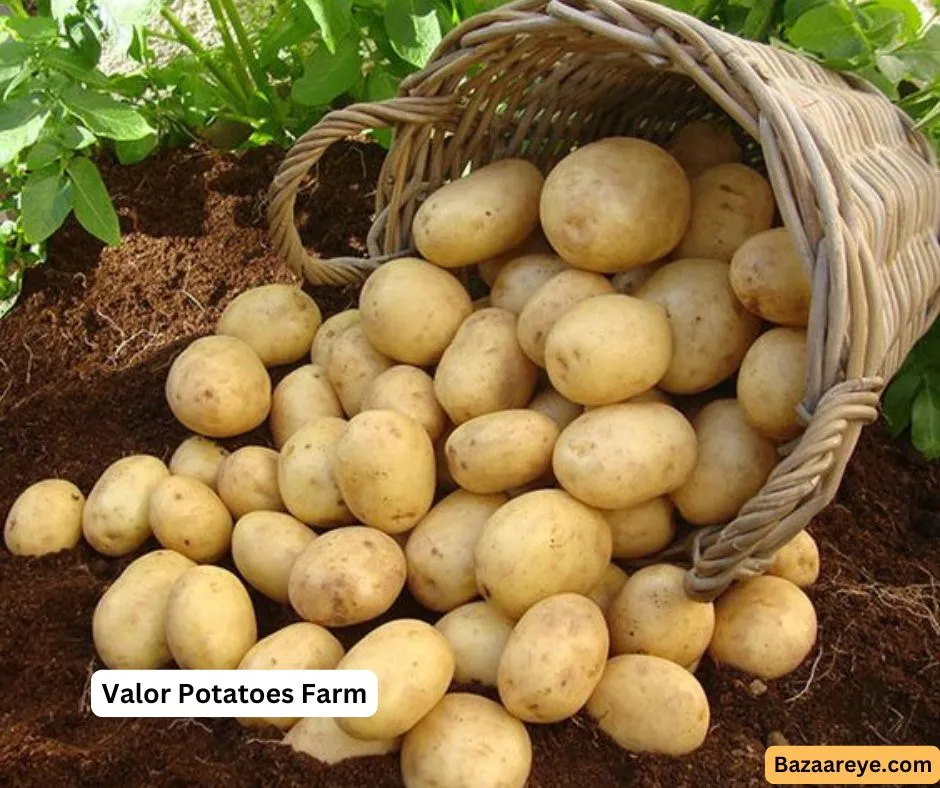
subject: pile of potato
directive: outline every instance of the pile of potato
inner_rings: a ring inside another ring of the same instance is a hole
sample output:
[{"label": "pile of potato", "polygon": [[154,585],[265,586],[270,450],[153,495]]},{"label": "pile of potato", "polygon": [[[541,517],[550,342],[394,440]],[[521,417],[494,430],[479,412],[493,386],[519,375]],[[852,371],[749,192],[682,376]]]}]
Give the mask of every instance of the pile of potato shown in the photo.
[{"label": "pile of potato", "polygon": [[[713,603],[693,602],[683,591],[683,568],[657,562],[629,575],[617,562],[652,556],[674,541],[678,530],[728,522],[759,491],[778,459],[778,445],[799,435],[810,296],[809,278],[784,229],[776,227],[772,188],[760,173],[741,163],[741,150],[725,128],[700,121],[682,129],[669,150],[632,137],[604,139],[570,153],[545,177],[526,160],[499,160],[437,190],[417,210],[412,231],[419,255],[381,265],[364,283],[357,307],[322,320],[318,305],[297,287],[276,284],[244,292],[229,303],[214,335],[197,339],[175,359],[166,382],[166,398],[175,417],[193,433],[168,460],[142,455],[121,458],[105,471],[87,497],[67,481],[45,480],[24,491],[6,520],[5,541],[13,553],[38,554],[75,546],[81,535],[104,556],[127,556],[155,537],[161,548],[137,558],[104,594],[93,617],[94,642],[101,660],[111,668],[260,669],[370,669],[379,676],[379,711],[371,718],[241,720],[288,730],[285,742],[326,762],[399,750],[407,786],[523,786],[532,763],[527,724],[557,723],[584,710],[621,746],[633,752],[688,753],[701,745],[710,726],[709,701],[694,674],[703,656],[769,681],[800,666],[816,642],[815,608],[802,590],[819,575],[817,546],[805,531],[780,551],[767,575],[738,583]],[[374,620],[390,610],[405,588],[440,619],[383,622],[346,652],[330,630]],[[295,611],[299,621],[261,640],[246,585]],[[228,450],[218,443],[268,423],[272,443]],[[450,689],[454,683],[495,688],[501,702]],[[473,302],[466,286],[478,273],[490,295]],[[308,360],[272,386],[269,368]],[[229,557],[238,573],[213,565]]]}]

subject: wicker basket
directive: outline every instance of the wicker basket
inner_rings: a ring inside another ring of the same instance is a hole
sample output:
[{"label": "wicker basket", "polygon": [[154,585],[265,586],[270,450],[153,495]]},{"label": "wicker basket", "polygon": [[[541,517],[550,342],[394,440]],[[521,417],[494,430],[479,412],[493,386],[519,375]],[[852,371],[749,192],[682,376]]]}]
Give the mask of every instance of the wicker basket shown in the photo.
[{"label": "wicker basket", "polygon": [[[467,21],[445,38],[428,67],[404,81],[398,98],[331,112],[295,144],[277,173],[270,191],[269,219],[274,248],[292,270],[316,284],[354,284],[379,264],[412,251],[410,228],[418,203],[429,191],[472,168],[509,156],[528,157],[545,171],[578,144],[613,135],[640,136],[663,144],[689,120],[712,117],[732,124],[745,144],[746,160],[767,172],[783,219],[811,276],[813,290],[806,392],[800,413],[808,425],[801,438],[782,450],[782,459],[758,494],[726,525],[700,529],[661,556],[690,563],[686,587],[692,597],[711,600],[736,579],[764,572],[774,551],[800,531],[833,499],[863,425],[876,419],[880,391],[940,310],[940,175],[927,141],[913,130],[909,119],[865,83],[830,71],[795,55],[725,34],[691,17],[643,0],[522,0]],[[381,173],[376,196],[377,215],[368,237],[368,259],[321,260],[306,254],[295,227],[294,200],[300,182],[329,145],[365,129],[392,126],[395,140]]]}]

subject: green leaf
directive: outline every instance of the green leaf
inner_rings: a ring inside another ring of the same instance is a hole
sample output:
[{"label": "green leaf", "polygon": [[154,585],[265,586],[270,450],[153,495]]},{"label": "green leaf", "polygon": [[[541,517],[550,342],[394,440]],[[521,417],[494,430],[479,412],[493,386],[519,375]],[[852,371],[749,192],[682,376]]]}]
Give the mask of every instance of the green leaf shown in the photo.
[{"label": "green leaf", "polygon": [[790,43],[833,61],[842,61],[856,58],[869,51],[869,46],[861,32],[852,10],[845,5],[822,5],[811,9],[802,14],[788,30],[788,38]]},{"label": "green leaf", "polygon": [[93,69],[99,61],[101,53],[101,44],[95,32],[85,19],[78,18],[66,28],[66,35],[73,51],[80,59],[81,64],[89,69]]},{"label": "green leaf", "polygon": [[50,5],[50,12],[52,16],[58,23],[62,24],[66,17],[71,15],[77,12],[77,0],[51,0]]},{"label": "green leaf", "polygon": [[117,215],[97,167],[89,158],[77,157],[71,161],[67,167],[67,171],[71,179],[75,216],[87,231],[110,246],[117,246],[120,242],[120,229]]},{"label": "green leaf", "polygon": [[96,138],[89,130],[82,126],[67,123],[58,127],[56,133],[56,138],[62,145],[71,150],[80,150],[88,147],[96,142]]},{"label": "green leaf", "polygon": [[895,377],[889,386],[883,398],[882,409],[889,433],[896,438],[910,425],[912,405],[922,387],[923,379],[920,373],[915,370],[902,369]]},{"label": "green leaf", "polygon": [[87,63],[83,55],[72,49],[61,48],[45,51],[42,56],[42,62],[49,70],[62,73],[55,76],[66,76],[83,83],[92,88],[107,89],[109,80],[99,71]]},{"label": "green leaf", "polygon": [[331,53],[336,53],[340,42],[353,30],[353,21],[349,0],[302,0],[313,16],[320,30],[324,42]]},{"label": "green leaf", "polygon": [[6,26],[22,39],[36,42],[54,40],[58,37],[58,31],[56,23],[53,19],[47,17],[34,16],[30,17],[14,17],[6,20]]},{"label": "green leaf", "polygon": [[67,178],[63,177],[57,166],[31,173],[24,186],[21,198],[23,231],[25,240],[30,243],[39,243],[47,239],[60,227],[72,208],[71,187]]},{"label": "green leaf", "polygon": [[784,4],[784,25],[788,28],[794,25],[799,18],[809,11],[820,6],[833,5],[839,5],[839,0],[787,0]]},{"label": "green leaf", "polygon": [[147,158],[155,149],[158,143],[158,138],[155,133],[137,140],[121,141],[116,141],[114,145],[115,153],[119,162],[123,165],[137,164]]},{"label": "green leaf", "polygon": [[358,39],[345,39],[334,56],[324,47],[317,47],[306,61],[303,76],[294,83],[291,90],[291,96],[296,102],[308,106],[327,105],[353,85],[361,73],[361,58],[358,49]]},{"label": "green leaf", "polygon": [[35,142],[47,120],[49,114],[32,95],[0,104],[0,166],[5,166],[15,158],[22,150]]},{"label": "green leaf", "polygon": [[368,101],[383,101],[396,96],[398,91],[399,79],[383,69],[377,67],[371,71],[366,80],[365,91],[366,97]]},{"label": "green leaf", "polygon": [[74,86],[62,93],[62,101],[70,112],[84,122],[87,127],[96,134],[116,140],[135,140],[143,138],[155,131],[140,113],[130,107],[102,94],[91,92]]},{"label": "green leaf", "polygon": [[923,25],[921,14],[916,4],[910,0],[871,0],[860,7],[863,12],[867,12],[873,8],[890,9],[900,14],[902,19],[901,34],[905,40],[916,36]]},{"label": "green leaf", "polygon": [[940,380],[928,379],[914,402],[911,417],[911,435],[914,446],[929,460],[934,460],[940,458]]},{"label": "green leaf", "polygon": [[872,3],[861,7],[859,16],[864,34],[870,43],[875,47],[881,49],[887,49],[901,42],[905,23],[905,19],[902,13],[895,9],[879,3]]},{"label": "green leaf", "polygon": [[908,69],[910,77],[920,87],[940,81],[940,24],[935,24],[929,28],[921,39],[909,43],[895,50],[892,54],[904,62]]},{"label": "green leaf", "polygon": [[29,52],[29,46],[22,42],[9,39],[0,42],[0,85],[12,79],[23,71],[27,67],[25,62]]},{"label": "green leaf", "polygon": [[27,166],[29,170],[33,171],[42,169],[60,158],[62,154],[62,149],[57,145],[51,142],[45,141],[40,141],[31,148],[27,157]]},{"label": "green leaf", "polygon": [[437,10],[432,0],[388,0],[385,10],[385,21],[388,35],[395,50],[405,61],[422,68],[430,58],[442,38],[441,28],[437,14]]}]

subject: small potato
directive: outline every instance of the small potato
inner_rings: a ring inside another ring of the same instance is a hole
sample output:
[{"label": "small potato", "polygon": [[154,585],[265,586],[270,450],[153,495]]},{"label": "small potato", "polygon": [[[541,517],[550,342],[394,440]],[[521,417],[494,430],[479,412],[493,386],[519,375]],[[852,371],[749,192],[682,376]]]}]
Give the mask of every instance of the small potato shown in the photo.
[{"label": "small potato", "polygon": [[195,479],[181,476],[167,476],[154,489],[149,500],[149,521],[155,537],[162,546],[180,553],[196,563],[214,563],[229,552],[233,528],[233,521],[230,513],[223,502],[210,487]]},{"label": "small potato", "polygon": [[372,670],[378,677],[378,708],[374,716],[363,718],[338,718],[337,723],[348,735],[365,740],[379,740],[397,737],[409,730],[444,697],[454,674],[454,655],[446,639],[428,623],[414,619],[398,619],[379,626],[354,645],[338,665],[339,670]]},{"label": "small potato", "polygon": [[811,299],[811,285],[809,275],[795,248],[788,230],[784,228],[775,228],[752,236],[739,247],[731,259],[730,282],[737,298],[750,312],[770,322],[785,326],[804,327],[808,324]]},{"label": "small potato", "polygon": [[668,546],[674,539],[676,532],[676,526],[673,515],[674,507],[668,496],[658,496],[634,506],[606,511],[602,512],[611,529],[613,544],[613,557],[620,559],[636,559],[653,555]]},{"label": "small potato", "polygon": [[336,417],[323,417],[299,429],[283,446],[278,461],[278,486],[286,508],[295,517],[306,524],[326,527],[351,524],[356,521],[344,501],[335,476],[336,452],[339,441],[347,431],[347,421]]},{"label": "small potato", "polygon": [[710,716],[708,700],[702,686],[691,672],[670,661],[652,655],[630,654],[611,658],[599,683],[587,704],[587,711],[602,730],[624,749],[633,753],[649,752],[675,756],[691,753],[702,745],[708,731]]},{"label": "small potato", "polygon": [[193,478],[210,487],[214,492],[217,488],[217,478],[220,465],[230,452],[215,442],[201,436],[193,435],[182,442],[171,457],[168,466],[170,473],[176,476],[183,476]]},{"label": "small potato", "polygon": [[553,489],[529,492],[511,500],[495,512],[486,523],[475,548],[474,558],[478,588],[482,596],[512,618],[517,619],[538,601],[552,595],[567,592],[586,594],[600,581],[611,559],[611,532],[602,516],[562,491]]},{"label": "small potato", "polygon": [[478,272],[481,278],[488,287],[492,288],[500,272],[505,265],[519,257],[532,254],[552,254],[553,250],[541,230],[537,228],[523,243],[516,247],[477,264]]},{"label": "small potato", "polygon": [[691,178],[716,165],[742,161],[743,153],[730,130],[725,126],[716,122],[707,120],[698,120],[687,124],[678,133],[669,147],[669,151]]},{"label": "small potato", "polygon": [[322,417],[343,417],[344,413],[340,401],[326,377],[324,370],[317,365],[309,364],[297,368],[282,379],[273,392],[270,419],[271,432],[275,447],[280,449],[290,437],[302,427]]},{"label": "small potato", "polygon": [[329,357],[333,342],[347,329],[361,320],[361,315],[358,309],[347,309],[328,318],[321,325],[314,338],[310,351],[310,362],[324,370],[328,368]]},{"label": "small potato", "polygon": [[735,252],[748,238],[771,228],[775,211],[774,195],[769,182],[755,170],[740,163],[726,163],[707,168],[691,180],[692,202],[691,218],[686,232],[673,253],[679,258],[705,258],[730,262]]},{"label": "small potato", "polygon": [[288,589],[291,606],[306,620],[329,627],[344,627],[374,619],[388,610],[400,594],[406,579],[406,562],[402,549],[395,540],[383,532],[367,527],[351,526],[334,529],[320,536],[308,545],[296,559],[290,573]]},{"label": "small potato", "polygon": [[620,592],[629,575],[618,565],[610,563],[601,579],[586,596],[594,602],[606,616],[613,601]]},{"label": "small potato", "polygon": [[812,536],[805,530],[799,532],[776,552],[770,565],[767,569],[767,573],[789,581],[798,587],[805,588],[815,583],[818,578],[820,569],[820,560],[818,547]]},{"label": "small potato", "polygon": [[476,601],[456,608],[445,615],[435,624],[435,628],[445,637],[452,647],[455,658],[454,682],[475,683],[493,687],[497,687],[499,662],[506,644],[513,630],[514,622],[488,602]]},{"label": "small potato", "polygon": [[532,163],[521,159],[504,159],[482,167],[437,189],[417,210],[412,228],[415,244],[422,257],[443,268],[457,268],[486,260],[520,245],[537,228],[539,215],[539,198],[543,183],[543,176]]},{"label": "small potato", "polygon": [[606,622],[600,608],[591,600],[578,594],[567,593],[546,597],[531,607],[516,624],[503,652],[498,669],[498,688],[501,701],[509,712],[526,722],[539,723],[553,723],[572,716],[587,702],[601,677],[607,660],[609,640]]},{"label": "small potato", "polygon": [[449,493],[457,489],[457,485],[451,476],[447,463],[445,451],[447,441],[455,428],[453,425],[448,422],[441,436],[434,444],[436,469],[436,481],[438,490],[445,493]]},{"label": "small potato", "polygon": [[187,570],[179,576],[170,591],[166,607],[166,637],[170,652],[179,667],[185,669],[234,670],[257,640],[257,626],[251,599],[237,576],[227,570],[213,566],[199,566]]},{"label": "small potato", "polygon": [[512,716],[498,703],[478,695],[467,693],[452,693],[447,695],[411,730],[404,736],[401,749],[401,768],[405,788],[524,788],[531,770],[532,758],[532,745],[524,724]]},{"label": "small potato", "polygon": [[236,523],[232,536],[232,557],[237,569],[247,583],[266,596],[281,604],[289,604],[288,586],[290,573],[295,560],[316,537],[315,533],[304,524],[288,514],[277,512],[257,511],[246,514]]},{"label": "small potato", "polygon": [[708,653],[717,664],[724,664],[765,680],[776,679],[795,671],[814,647],[817,636],[817,617],[812,603],[803,591],[789,581],[775,576],[765,575],[739,582],[719,597],[715,604],[715,631]]},{"label": "small potato", "polygon": [[332,341],[326,368],[327,379],[333,387],[347,416],[353,416],[361,410],[362,399],[370,384],[381,374],[395,364],[392,360],[379,352],[370,344],[363,331],[360,319]]},{"label": "small potato", "polygon": [[411,418],[424,428],[433,442],[440,437],[448,420],[435,396],[433,379],[427,372],[416,367],[405,365],[395,365],[374,379],[365,392],[361,405],[361,410],[393,410]]},{"label": "small potato", "polygon": [[522,310],[526,303],[542,284],[569,267],[558,255],[546,253],[538,253],[521,256],[510,261],[502,268],[491,289],[490,297],[492,306],[504,309],[518,315]]},{"label": "small potato", "polygon": [[544,284],[529,298],[518,318],[518,341],[525,354],[538,366],[545,368],[545,348],[550,330],[561,317],[576,304],[592,297],[616,293],[608,278],[596,273],[573,269],[560,272]]},{"label": "small potato", "polygon": [[339,727],[333,717],[312,717],[302,719],[294,725],[284,737],[283,742],[297,752],[305,753],[323,764],[332,765],[349,759],[390,754],[398,751],[401,743],[400,736],[392,739],[367,741],[350,736]]},{"label": "small potato", "polygon": [[409,589],[418,602],[430,610],[444,612],[470,601],[477,596],[476,579],[473,558],[475,545],[488,518],[509,499],[505,494],[479,495],[459,489],[436,504],[410,533],[405,548]]},{"label": "small potato", "polygon": [[643,393],[657,384],[669,368],[672,360],[672,335],[666,309],[659,304],[620,294],[612,294],[593,297],[574,305],[561,316],[549,331],[545,347],[545,364],[552,386],[568,399],[579,404],[597,406],[617,403]]},{"label": "small potato", "polygon": [[646,391],[632,397],[627,400],[627,402],[636,403],[658,403],[672,406],[673,403],[669,396],[668,396],[658,389],[652,388]]},{"label": "small potato", "polygon": [[322,320],[321,312],[315,301],[300,288],[290,284],[269,284],[244,291],[230,302],[221,315],[216,330],[216,334],[236,337],[249,344],[264,364],[269,367],[293,363],[307,355]]},{"label": "small potato", "polygon": [[737,381],[737,396],[748,422],[763,435],[775,441],[786,441],[797,437],[805,426],[797,411],[805,393],[807,357],[807,336],[804,330],[785,328],[774,328],[761,335],[753,344],[742,361]]},{"label": "small potato", "polygon": [[529,409],[547,416],[554,421],[559,430],[562,430],[583,413],[584,409],[581,405],[572,402],[561,395],[553,388],[549,387],[538,393],[527,406]]},{"label": "small potato", "polygon": [[636,266],[616,274],[611,278],[611,283],[617,293],[628,295],[635,295],[636,291],[658,270],[661,268],[664,263],[659,261]]},{"label": "small potato", "polygon": [[673,339],[673,353],[669,367],[657,386],[672,394],[695,394],[711,388],[734,374],[751,344],[760,332],[760,321],[746,310],[736,298],[730,286],[728,264],[716,260],[684,259],[663,266],[637,291],[637,297],[663,305],[667,311]]},{"label": "small potato", "polygon": [[130,563],[100,598],[93,614],[92,623],[93,642],[98,655],[107,668],[115,670],[145,670],[162,668],[170,662],[171,656],[165,632],[167,604],[172,586],[183,573],[196,565],[187,558],[170,550],[156,550],[140,557]]},{"label": "small potato", "polygon": [[535,388],[537,376],[536,368],[523,352],[516,335],[516,318],[511,312],[496,308],[486,308],[474,313],[464,321],[451,344],[444,353],[434,374],[434,389],[438,400],[452,422],[458,425],[474,417],[500,410],[524,407],[530,400]]},{"label": "small potato", "polygon": [[556,442],[553,458],[553,470],[561,486],[570,494],[587,505],[603,509],[620,509],[635,506],[654,497],[671,492],[685,483],[695,466],[697,447],[694,429],[680,412],[669,406],[656,403],[628,403],[597,408],[585,413],[563,431]]},{"label": "small potato", "polygon": [[175,418],[193,432],[212,438],[226,438],[249,432],[262,424],[268,416],[271,404],[271,381],[262,361],[248,344],[234,336],[205,336],[192,342],[172,363],[165,385],[166,399]]},{"label": "small potato", "polygon": [[682,666],[688,666],[700,658],[707,649],[715,628],[715,611],[712,602],[698,602],[687,596],[684,587],[685,571],[679,567],[666,564],[655,564],[640,569],[630,576],[608,610],[612,652],[616,654],[634,653],[649,654],[668,659]]},{"label": "small potato", "polygon": [[270,448],[258,446],[246,446],[235,451],[226,458],[220,467],[217,482],[218,494],[235,517],[239,518],[252,511],[284,511],[285,507],[278,486],[278,452]]},{"label": "small potato", "polygon": [[152,533],[149,518],[149,499],[154,488],[170,473],[161,460],[149,455],[131,455],[116,461],[107,468],[94,485],[88,497],[82,512],[82,529],[85,538],[97,552],[110,557],[127,555],[142,546]]},{"label": "small potato", "polygon": [[734,399],[719,399],[705,406],[692,422],[696,433],[698,448],[697,460],[690,476],[683,485],[671,493],[672,500],[685,520],[694,525],[708,525],[724,523],[733,519],[744,504],[760,490],[779,459],[774,444],[749,425],[738,401]]},{"label": "small potato", "polygon": [[445,452],[450,473],[460,487],[474,493],[487,494],[509,490],[537,480],[550,470],[554,445],[560,430],[550,418],[531,410],[513,409],[482,415],[465,422],[456,428],[447,440]]},{"label": "small potato", "polygon": [[85,499],[78,487],[70,482],[60,479],[47,479],[32,484],[17,497],[6,518],[4,529],[4,541],[8,550],[15,555],[28,556],[38,556],[74,548],[81,539],[83,510],[85,505]]}]

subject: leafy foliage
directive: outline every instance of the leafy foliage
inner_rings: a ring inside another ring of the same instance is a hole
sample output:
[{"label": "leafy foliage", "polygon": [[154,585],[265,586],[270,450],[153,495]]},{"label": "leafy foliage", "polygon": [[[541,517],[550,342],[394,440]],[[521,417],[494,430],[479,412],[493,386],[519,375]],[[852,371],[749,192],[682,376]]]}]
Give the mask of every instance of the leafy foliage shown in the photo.
[{"label": "leafy foliage", "polygon": [[883,410],[888,429],[895,438],[910,428],[913,445],[928,459],[940,459],[940,322],[935,322],[931,329],[914,348],[888,388],[883,399]]}]

